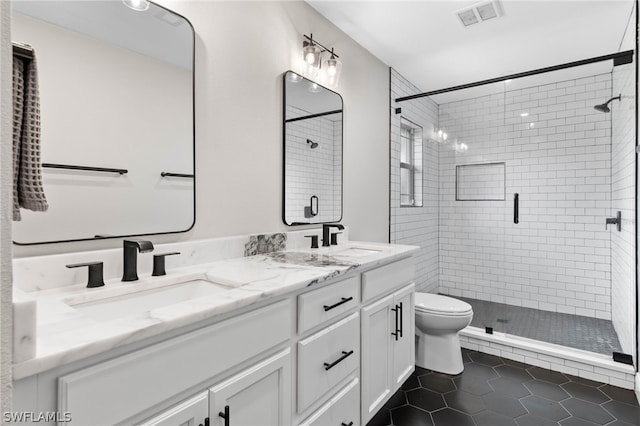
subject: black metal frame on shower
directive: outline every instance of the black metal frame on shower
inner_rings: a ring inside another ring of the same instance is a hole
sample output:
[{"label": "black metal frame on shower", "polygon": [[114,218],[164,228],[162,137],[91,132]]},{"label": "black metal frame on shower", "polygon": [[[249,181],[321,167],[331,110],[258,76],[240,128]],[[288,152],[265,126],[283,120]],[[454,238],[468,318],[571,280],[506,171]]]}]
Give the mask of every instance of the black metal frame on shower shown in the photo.
[{"label": "black metal frame on shower", "polygon": [[[89,238],[82,238],[25,243],[21,243],[14,240],[13,244],[20,246],[27,246],[58,243],[62,243],[136,237],[172,234],[188,232],[195,226],[197,214],[196,209],[196,180],[195,176],[196,168],[196,145],[195,140],[196,136],[195,125],[195,53],[195,29],[190,21],[184,16],[153,1],[148,2],[163,10],[180,17],[188,24],[191,29],[191,41],[192,45],[191,52],[191,73],[192,77],[191,86],[191,97],[192,117],[191,121],[192,153],[192,166],[193,174],[185,174],[166,172],[162,172],[161,176],[191,178],[193,179],[193,220],[191,224],[187,229],[181,230],[151,233],[130,234],[122,235],[103,235],[99,234]],[[42,165],[49,168],[102,172],[117,173],[121,175],[125,174],[129,171],[125,169],[112,169],[84,166],[72,166],[46,163]],[[26,59],[33,59],[34,56],[33,51],[28,45],[13,42],[13,54]]]},{"label": "black metal frame on shower", "polygon": [[614,62],[614,66],[628,64],[633,62],[634,50],[630,50],[591,58],[543,68],[533,70],[525,72],[517,73],[471,83],[451,87],[402,97],[396,98],[395,102],[401,102],[465,89],[501,82],[514,79],[537,75],[560,70],[611,60]]},{"label": "black metal frame on shower", "polygon": [[[635,336],[636,341],[635,364],[636,373],[640,372],[640,363],[638,359],[640,355],[640,336],[639,332],[640,328],[639,297],[640,296],[638,278],[638,189],[638,111],[638,62],[636,59],[635,66],[635,113],[636,113],[634,138],[635,136],[635,183],[634,187],[635,191],[634,206],[635,213],[634,218],[636,226],[635,239],[635,302],[636,311],[635,316],[636,323]],[[639,1],[635,0],[634,6],[635,10],[635,52],[639,52],[639,29],[640,19],[638,15],[638,9]]]},{"label": "black metal frame on shower", "polygon": [[[455,91],[531,76],[601,62],[613,60],[613,66],[623,65],[633,63],[634,55],[640,49],[638,28],[640,24],[640,18],[638,14],[638,0],[636,0],[635,26],[636,30],[635,39],[635,50],[629,50],[548,67],[503,76],[475,82],[396,98],[394,102],[398,103]],[[640,372],[640,333],[640,310],[638,298],[640,294],[638,282],[639,277],[638,270],[639,259],[638,248],[638,229],[636,229],[635,237],[635,293],[634,297],[635,305],[635,337],[636,344],[634,358],[634,364],[636,372]],[[638,223],[638,175],[639,145],[638,141],[639,131],[639,123],[636,115],[635,126],[635,209],[634,219],[636,224]],[[638,93],[638,62],[635,61],[635,110],[637,115],[639,106]],[[391,67],[390,69],[390,85],[391,83]]]}]

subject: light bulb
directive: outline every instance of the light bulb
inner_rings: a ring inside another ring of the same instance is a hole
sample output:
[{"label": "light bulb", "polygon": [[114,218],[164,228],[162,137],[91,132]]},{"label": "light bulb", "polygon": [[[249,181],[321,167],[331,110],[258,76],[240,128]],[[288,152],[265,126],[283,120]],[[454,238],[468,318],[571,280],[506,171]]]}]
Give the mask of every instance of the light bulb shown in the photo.
[{"label": "light bulb", "polygon": [[314,93],[319,93],[321,90],[322,92],[322,87],[317,84],[318,83],[311,83],[308,89],[309,92]]},{"label": "light bulb", "polygon": [[320,62],[320,55],[321,51],[319,47],[311,42],[307,44],[303,47],[303,55],[305,62],[309,65],[319,66]]},{"label": "light bulb", "polygon": [[301,81],[302,79],[303,78],[299,75],[293,72],[288,72],[286,77],[287,81],[293,83],[297,83]]},{"label": "light bulb", "polygon": [[327,67],[327,74],[330,76],[335,76],[337,72],[337,67],[335,62],[337,61],[331,59],[327,61],[328,66]]},{"label": "light bulb", "polygon": [[443,140],[447,140],[448,136],[447,133],[443,133],[442,136]]},{"label": "light bulb", "polygon": [[122,0],[125,5],[131,9],[137,11],[147,11],[150,5],[149,1],[145,0]]},{"label": "light bulb", "polygon": [[305,57],[305,61],[309,64],[313,64],[315,61],[315,56],[314,52],[307,52]]},{"label": "light bulb", "polygon": [[331,57],[325,61],[324,67],[326,70],[326,74],[329,85],[333,87],[337,86],[340,76],[341,72],[342,64],[336,57],[332,52]]}]

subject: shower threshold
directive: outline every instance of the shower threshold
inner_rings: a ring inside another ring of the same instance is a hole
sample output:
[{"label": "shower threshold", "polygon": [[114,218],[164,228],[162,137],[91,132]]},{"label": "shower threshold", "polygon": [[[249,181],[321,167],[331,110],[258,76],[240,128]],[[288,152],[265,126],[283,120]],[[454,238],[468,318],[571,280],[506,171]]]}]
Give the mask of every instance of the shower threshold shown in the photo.
[{"label": "shower threshold", "polygon": [[618,337],[611,321],[600,319],[535,309],[469,298],[457,297],[473,306],[474,315],[471,326],[479,328],[492,327],[494,332],[517,336],[605,355],[611,357],[613,352],[623,352]]},{"label": "shower threshold", "polygon": [[[591,381],[609,384],[627,389],[635,389],[635,367],[613,361],[612,357],[587,351],[502,333],[488,334],[482,329],[472,326],[468,326],[459,332],[461,347],[489,354],[550,370],[565,373]],[[638,381],[640,385],[640,375]]]}]

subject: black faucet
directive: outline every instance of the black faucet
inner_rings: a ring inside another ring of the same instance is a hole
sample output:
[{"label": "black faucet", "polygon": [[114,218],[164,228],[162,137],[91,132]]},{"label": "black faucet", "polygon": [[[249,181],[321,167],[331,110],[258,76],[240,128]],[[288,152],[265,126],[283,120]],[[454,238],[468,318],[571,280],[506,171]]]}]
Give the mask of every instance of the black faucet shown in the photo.
[{"label": "black faucet", "polygon": [[328,247],[331,245],[330,236],[330,227],[334,227],[340,230],[344,230],[344,226],[340,224],[323,224],[323,233],[322,246],[324,247]]},{"label": "black faucet", "polygon": [[123,276],[122,281],[133,281],[138,280],[137,269],[137,252],[143,253],[150,252],[154,249],[153,245],[150,241],[142,240],[123,240]]}]

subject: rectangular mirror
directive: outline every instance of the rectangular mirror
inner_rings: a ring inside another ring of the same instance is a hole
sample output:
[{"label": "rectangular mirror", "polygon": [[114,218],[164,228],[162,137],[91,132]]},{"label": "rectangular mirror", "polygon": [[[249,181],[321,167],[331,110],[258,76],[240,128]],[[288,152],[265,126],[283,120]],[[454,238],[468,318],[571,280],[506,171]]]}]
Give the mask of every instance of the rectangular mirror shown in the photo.
[{"label": "rectangular mirror", "polygon": [[284,73],[284,195],[283,219],[286,225],[297,225],[340,221],[342,217],[342,184],[343,100],[339,94],[326,88],[291,71]]},{"label": "rectangular mirror", "polygon": [[[22,220],[13,224],[13,236],[16,244],[32,244],[178,232],[189,230],[195,222],[194,117],[193,94],[194,34],[192,26],[185,18],[153,3],[144,11],[133,10],[120,1],[18,1],[13,1],[12,41],[32,46],[37,63],[39,79],[41,130],[41,157],[44,190],[50,208],[45,213],[21,210]],[[101,168],[119,170],[110,173]]]}]

